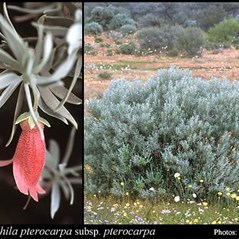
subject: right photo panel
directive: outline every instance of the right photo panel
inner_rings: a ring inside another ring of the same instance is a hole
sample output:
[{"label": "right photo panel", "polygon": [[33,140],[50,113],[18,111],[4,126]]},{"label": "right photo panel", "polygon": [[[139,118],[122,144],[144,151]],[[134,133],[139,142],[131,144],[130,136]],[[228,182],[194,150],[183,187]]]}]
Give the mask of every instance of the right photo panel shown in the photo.
[{"label": "right photo panel", "polygon": [[239,85],[239,3],[233,2],[84,2],[84,224],[238,224],[239,218]]}]

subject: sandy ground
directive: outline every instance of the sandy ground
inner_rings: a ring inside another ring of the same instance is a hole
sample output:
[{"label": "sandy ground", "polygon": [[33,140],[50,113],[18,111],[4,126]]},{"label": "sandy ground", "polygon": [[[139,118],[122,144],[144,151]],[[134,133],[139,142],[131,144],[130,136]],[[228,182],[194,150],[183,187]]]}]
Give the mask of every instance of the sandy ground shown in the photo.
[{"label": "sandy ground", "polygon": [[[226,49],[218,54],[212,54],[214,52],[204,51],[200,57],[187,58],[183,57],[169,57],[161,54],[157,54],[145,56],[140,56],[116,54],[114,53],[117,47],[113,40],[104,35],[100,36],[104,41],[100,43],[95,43],[95,38],[91,36],[85,36],[85,44],[91,44],[97,52],[97,56],[85,54],[84,77],[84,85],[85,99],[87,99],[100,96],[113,79],[125,79],[129,80],[140,79],[144,81],[157,72],[160,68],[167,68],[171,66],[177,66],[180,68],[187,68],[191,70],[193,75],[207,79],[209,79],[213,76],[219,78],[226,77],[231,80],[239,80],[239,50],[233,49]],[[112,74],[110,80],[102,80],[98,75],[102,72],[108,72]],[[107,50],[112,49],[113,55],[111,56],[107,56]],[[110,48],[102,47],[102,44],[110,44]],[[125,43],[132,41],[132,39],[121,40]]]}]

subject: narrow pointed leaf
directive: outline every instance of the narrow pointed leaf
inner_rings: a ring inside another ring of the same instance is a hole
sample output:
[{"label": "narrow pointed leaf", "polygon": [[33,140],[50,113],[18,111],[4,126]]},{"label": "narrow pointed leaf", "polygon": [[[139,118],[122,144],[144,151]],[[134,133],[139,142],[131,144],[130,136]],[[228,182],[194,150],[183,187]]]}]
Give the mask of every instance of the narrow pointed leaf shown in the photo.
[{"label": "narrow pointed leaf", "polygon": [[53,112],[53,110],[49,108],[41,98],[39,100],[39,106],[42,111],[47,114],[60,120],[64,122],[64,123],[68,125],[68,123],[66,119],[62,116],[59,114],[55,112]]},{"label": "narrow pointed leaf", "polygon": [[80,165],[72,167],[69,168],[66,168],[64,171],[65,175],[68,174],[72,174],[74,176],[78,177],[79,175],[80,174],[76,171],[78,171],[82,170],[82,166]]},{"label": "narrow pointed leaf", "polygon": [[65,36],[66,32],[67,32],[67,28],[66,27],[54,26],[48,26],[40,24],[36,23],[32,23],[33,26],[39,28],[40,26],[40,25],[44,26],[43,27],[44,32],[50,32],[55,36],[63,36],[61,37]]},{"label": "narrow pointed leaf", "polygon": [[49,143],[49,150],[51,154],[54,158],[54,160],[52,160],[52,164],[51,162],[52,168],[56,169],[60,159],[60,150],[59,146],[55,140],[50,140]]},{"label": "narrow pointed leaf", "polygon": [[17,33],[12,23],[8,14],[7,7],[6,6],[6,2],[4,2],[3,5],[3,12],[6,19],[11,27],[15,33],[16,35]]},{"label": "narrow pointed leaf", "polygon": [[38,30],[38,38],[37,43],[35,49],[35,55],[34,66],[38,65],[41,57],[42,56],[43,42],[43,27],[39,27]]},{"label": "narrow pointed leaf", "polygon": [[74,141],[76,130],[74,127],[72,127],[69,138],[68,139],[66,150],[65,154],[63,158],[62,163],[66,164],[66,166],[70,158],[74,144]]},{"label": "narrow pointed leaf", "polygon": [[3,92],[0,97],[0,109],[3,106],[10,97],[15,90],[18,86],[20,84],[20,80],[19,82],[17,82],[8,86]]},{"label": "narrow pointed leaf", "polygon": [[26,96],[28,107],[32,118],[40,134],[42,139],[44,139],[43,129],[39,126],[36,115],[35,114],[32,104],[31,96],[29,88],[29,85],[28,84],[24,84],[24,88]]},{"label": "narrow pointed leaf", "polygon": [[[58,85],[54,85],[49,87],[50,89],[54,94],[55,95],[61,99],[65,98],[68,94],[68,92],[69,90],[63,86]],[[77,105],[82,103],[82,100],[76,96],[72,93],[71,92],[67,98],[66,102],[73,104],[76,104]]]},{"label": "narrow pointed leaf", "polygon": [[62,79],[67,76],[70,71],[72,68],[75,62],[76,58],[76,51],[75,51],[70,55],[68,55],[67,59],[58,67],[52,75],[51,78],[54,79]]},{"label": "narrow pointed leaf", "polygon": [[4,64],[4,65],[11,66],[12,69],[15,70],[19,70],[19,63],[6,52],[0,48],[0,62]]},{"label": "narrow pointed leaf", "polygon": [[39,64],[34,70],[35,73],[39,73],[41,70],[45,65],[49,59],[50,56],[53,48],[53,44],[52,35],[49,33],[48,32],[44,40],[44,47],[43,54],[43,58],[41,62]]},{"label": "narrow pointed leaf", "polygon": [[[53,111],[55,108],[59,103],[59,101],[58,100],[50,90],[48,87],[40,87],[40,86],[38,87],[41,95],[42,99],[48,107],[49,108]],[[68,120],[77,128],[77,124],[75,120],[70,113],[65,107],[62,107],[57,113]]]},{"label": "narrow pointed leaf", "polygon": [[69,199],[70,195],[69,188],[66,182],[64,181],[66,180],[60,180],[59,183],[60,184],[63,191],[64,195],[66,199]]},{"label": "narrow pointed leaf", "polygon": [[55,214],[58,210],[60,205],[60,188],[58,183],[56,182],[54,182],[52,187],[51,200],[51,218],[53,219],[55,215]]},{"label": "narrow pointed leaf", "polygon": [[14,10],[16,10],[20,12],[27,13],[40,14],[44,13],[42,12],[48,9],[52,9],[55,7],[51,6],[47,6],[35,9],[31,9],[23,8],[18,6],[12,5],[8,5],[8,8]]},{"label": "narrow pointed leaf", "polygon": [[74,202],[74,191],[72,186],[70,182],[67,177],[64,176],[63,178],[64,178],[67,185],[69,189],[70,193],[70,204],[71,206]]},{"label": "narrow pointed leaf", "polygon": [[70,95],[70,94],[73,89],[80,74],[82,66],[82,57],[79,56],[77,62],[75,70],[74,76],[72,80],[71,84],[67,93],[63,99],[60,103],[56,108],[55,111],[58,111],[65,103],[68,99]]},{"label": "narrow pointed leaf", "polygon": [[0,89],[4,89],[5,88],[11,84],[13,84],[21,81],[19,76],[14,73],[7,73],[0,75]]},{"label": "narrow pointed leaf", "polygon": [[17,59],[17,60],[21,62],[23,57],[28,51],[27,47],[26,46],[23,41],[18,34],[17,35],[14,29],[12,29],[12,28],[4,18],[0,15],[0,24],[2,31],[4,34],[6,38],[6,40],[12,52],[15,56]]},{"label": "narrow pointed leaf", "polygon": [[24,96],[23,85],[22,83],[20,86],[20,87],[17,100],[16,106],[15,110],[14,115],[13,123],[10,137],[7,143],[6,142],[6,147],[9,146],[12,140],[16,129],[16,125],[15,124],[16,120],[20,113],[23,101]]}]

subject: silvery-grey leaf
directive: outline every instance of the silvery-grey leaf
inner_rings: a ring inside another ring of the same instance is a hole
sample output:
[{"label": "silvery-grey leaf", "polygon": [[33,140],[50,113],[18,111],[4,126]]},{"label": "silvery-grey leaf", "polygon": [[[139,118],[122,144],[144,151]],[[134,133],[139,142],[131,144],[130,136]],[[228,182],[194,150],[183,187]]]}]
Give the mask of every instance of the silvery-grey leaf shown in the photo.
[{"label": "silvery-grey leaf", "polygon": [[28,106],[30,113],[31,116],[33,121],[41,136],[42,140],[44,140],[44,135],[43,130],[39,125],[38,120],[37,122],[36,112],[33,108],[32,103],[31,95],[30,91],[29,86],[28,84],[24,84],[24,88],[27,101]]},{"label": "silvery-grey leaf", "polygon": [[53,83],[55,81],[51,81],[51,80],[50,76],[43,76],[35,75],[34,77],[36,81],[37,85],[43,85],[47,84],[45,85]]},{"label": "silvery-grey leaf", "polygon": [[[46,159],[44,168],[41,176],[43,180],[46,179],[47,179],[51,180],[53,176],[51,173],[48,168],[48,161],[49,161],[46,155],[46,158]],[[48,155],[50,154],[48,153],[45,154]]]},{"label": "silvery-grey leaf", "polygon": [[40,73],[43,75],[50,75],[50,74],[49,72],[52,67],[55,56],[56,49],[54,48],[51,52],[51,54],[48,60],[48,61],[43,68],[42,68]]},{"label": "silvery-grey leaf", "polygon": [[32,71],[34,63],[34,59],[33,55],[34,53],[33,52],[29,52],[30,57],[28,57],[26,67],[26,73],[27,75],[31,75],[32,73]]},{"label": "silvery-grey leaf", "polygon": [[4,2],[3,5],[3,11],[5,19],[6,19],[11,27],[15,33],[16,35],[17,33],[12,23],[8,14],[7,7],[6,6],[6,2]]},{"label": "silvery-grey leaf", "polygon": [[56,182],[54,182],[52,186],[51,199],[51,218],[53,219],[55,215],[55,214],[59,208],[60,204],[60,188],[58,183]]},{"label": "silvery-grey leaf", "polygon": [[47,150],[46,149],[45,159],[46,157],[44,169],[42,176],[44,178],[52,179],[55,175],[57,171],[56,172],[55,163],[55,157]]},{"label": "silvery-grey leaf", "polygon": [[[55,71],[57,68],[62,62],[62,60],[67,58],[67,47],[63,45],[60,45],[56,47],[55,50],[55,55],[54,64],[52,65],[52,69]],[[64,41],[65,43],[65,40]]]},{"label": "silvery-grey leaf", "polygon": [[39,62],[42,55],[43,43],[43,27],[39,27],[38,30],[38,38],[37,43],[35,49],[35,53],[34,66],[36,66]]},{"label": "silvery-grey leaf", "polygon": [[16,128],[16,123],[15,125],[16,120],[20,114],[21,109],[23,101],[24,95],[23,87],[23,83],[21,83],[19,90],[17,101],[15,109],[13,123],[10,137],[7,143],[6,142],[6,147],[9,146],[13,138]]},{"label": "silvery-grey leaf", "polygon": [[14,83],[8,86],[3,92],[0,97],[0,108],[4,105],[9,98],[18,86],[20,84],[20,80],[19,82]]},{"label": "silvery-grey leaf", "polygon": [[69,97],[70,97],[71,92],[73,89],[80,74],[82,66],[82,56],[79,56],[77,62],[75,69],[74,76],[73,78],[70,86],[62,101],[60,103],[56,108],[55,111],[58,111],[65,103],[66,102],[67,102]]},{"label": "silvery-grey leaf", "polygon": [[[48,87],[43,87],[39,86],[38,88],[40,92],[42,100],[43,100],[48,107],[49,108],[53,111],[60,102],[59,101],[50,90]],[[69,112],[65,107],[61,107],[57,113],[68,120],[77,128],[77,124],[75,120]]]},{"label": "silvery-grey leaf", "polygon": [[49,59],[50,56],[52,51],[53,46],[53,42],[51,33],[47,33],[47,35],[45,37],[44,41],[43,58],[41,62],[35,67],[34,71],[35,73],[39,73],[45,65]]},{"label": "silvery-grey leaf", "polygon": [[70,193],[70,204],[71,206],[74,202],[74,191],[72,186],[68,178],[64,176],[63,177],[69,189]]},{"label": "silvery-grey leaf", "polygon": [[39,106],[42,111],[47,114],[58,119],[62,121],[66,124],[68,125],[68,123],[66,119],[64,117],[50,109],[40,97],[39,102]]},{"label": "silvery-grey leaf", "polygon": [[[63,99],[66,95],[67,97],[68,92],[68,89],[63,86],[57,85],[52,85],[54,86],[49,86],[49,88],[55,95],[61,99]],[[73,104],[76,104],[77,105],[82,103],[82,100],[76,96],[72,93],[71,92],[67,98],[66,102]]]},{"label": "silvery-grey leaf", "polygon": [[10,49],[17,59],[17,60],[21,62],[22,60],[22,59],[28,50],[22,39],[20,38],[18,34],[15,33],[15,32],[5,19],[0,14],[0,26],[5,36]]},{"label": "silvery-grey leaf", "polygon": [[75,12],[75,22],[79,22],[82,23],[82,10],[81,9],[77,9]]},{"label": "silvery-grey leaf", "polygon": [[8,5],[9,10],[10,9],[20,11],[18,12],[29,13],[38,14],[42,14],[43,12],[44,11],[48,9],[52,9],[55,7],[53,6],[45,6],[40,8],[36,8],[36,7],[32,9],[23,8],[18,6],[12,5]]},{"label": "silvery-grey leaf", "polygon": [[65,175],[69,174],[73,174],[71,175],[78,177],[79,175],[80,174],[76,171],[78,171],[82,170],[82,166],[80,165],[72,167],[69,168],[66,168],[64,171]]},{"label": "silvery-grey leaf", "polygon": [[58,67],[52,75],[51,77],[53,81],[55,79],[62,79],[67,76],[70,71],[72,68],[75,62],[76,58],[76,53],[78,52],[74,51],[73,50],[72,54],[68,55],[67,59],[61,64]]},{"label": "silvery-grey leaf", "polygon": [[5,66],[5,64],[11,66],[12,70],[19,70],[19,63],[6,52],[0,48],[0,62],[4,64]]},{"label": "silvery-grey leaf", "polygon": [[11,84],[13,84],[19,82],[20,82],[20,77],[14,73],[6,73],[2,75],[0,75],[0,89],[4,89],[5,88]]},{"label": "silvery-grey leaf", "polygon": [[66,41],[68,44],[69,45],[68,50],[68,54],[70,54],[76,49],[78,49],[82,47],[82,24],[77,22],[71,26],[67,32],[66,37]]},{"label": "silvery-grey leaf", "polygon": [[58,3],[58,5],[54,8],[49,8],[43,11],[44,15],[45,14],[49,13],[48,14],[50,13],[57,12],[61,10],[61,5],[60,4],[62,3]]},{"label": "silvery-grey leaf", "polygon": [[67,32],[67,28],[58,26],[51,26],[39,24],[34,22],[33,21],[32,25],[38,28],[41,25],[42,25],[45,32],[50,32],[55,36],[65,36],[66,32]]},{"label": "silvery-grey leaf", "polygon": [[76,130],[74,127],[72,127],[69,138],[68,139],[66,150],[65,154],[63,158],[62,163],[67,165],[68,162],[70,158],[74,144],[74,141]]},{"label": "silvery-grey leaf", "polygon": [[69,188],[66,182],[64,181],[66,180],[59,180],[59,184],[60,184],[63,191],[64,195],[66,199],[69,199],[70,195]]},{"label": "silvery-grey leaf", "polygon": [[52,164],[51,162],[52,168],[56,169],[60,159],[60,149],[58,143],[54,140],[50,139],[52,140],[49,140],[49,150],[51,154],[54,158],[54,160],[52,160]]},{"label": "silvery-grey leaf", "polygon": [[[40,93],[35,83],[34,84],[32,79],[30,82],[30,86],[32,90],[34,101],[34,105],[33,107],[35,112],[37,112],[38,104],[40,96]],[[36,115],[37,117],[39,116],[37,115]]]},{"label": "silvery-grey leaf", "polygon": [[64,172],[64,170],[66,167],[66,163],[62,163],[58,165],[59,168],[61,172]]}]

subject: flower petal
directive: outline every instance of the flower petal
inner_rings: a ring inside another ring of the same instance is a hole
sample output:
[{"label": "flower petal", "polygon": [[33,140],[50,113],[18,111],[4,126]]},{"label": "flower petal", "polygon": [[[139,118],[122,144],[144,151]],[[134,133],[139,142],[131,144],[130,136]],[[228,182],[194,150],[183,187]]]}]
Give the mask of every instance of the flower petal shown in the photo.
[{"label": "flower petal", "polygon": [[0,167],[3,167],[8,165],[12,163],[13,161],[13,159],[9,160],[0,161]]},{"label": "flower petal", "polygon": [[44,193],[44,191],[39,184],[40,177],[44,166],[45,158],[45,142],[41,138],[40,134],[36,127],[30,129],[27,121],[23,121],[20,125],[21,125],[22,129],[23,130],[19,139],[15,153],[13,159],[13,172],[16,183],[19,191],[26,195],[30,194],[35,201],[38,201],[37,193]]}]

